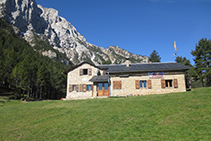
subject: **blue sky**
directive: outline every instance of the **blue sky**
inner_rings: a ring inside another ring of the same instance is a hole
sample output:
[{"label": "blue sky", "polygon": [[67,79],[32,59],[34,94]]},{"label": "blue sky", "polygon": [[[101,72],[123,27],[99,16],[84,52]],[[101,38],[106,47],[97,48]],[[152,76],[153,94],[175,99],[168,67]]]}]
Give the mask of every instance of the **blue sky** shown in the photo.
[{"label": "blue sky", "polygon": [[149,56],[153,50],[156,50],[161,57],[161,62],[171,62],[175,61],[174,50],[174,41],[176,41],[178,55],[188,58],[193,64],[193,56],[189,53],[194,50],[196,45],[201,38],[206,38],[211,39],[211,0],[36,0],[36,2],[44,7],[53,8],[59,11],[59,15],[63,17],[73,25],[76,27],[77,31],[85,37],[87,41],[100,47],[108,48],[111,45],[115,45],[132,53]]}]

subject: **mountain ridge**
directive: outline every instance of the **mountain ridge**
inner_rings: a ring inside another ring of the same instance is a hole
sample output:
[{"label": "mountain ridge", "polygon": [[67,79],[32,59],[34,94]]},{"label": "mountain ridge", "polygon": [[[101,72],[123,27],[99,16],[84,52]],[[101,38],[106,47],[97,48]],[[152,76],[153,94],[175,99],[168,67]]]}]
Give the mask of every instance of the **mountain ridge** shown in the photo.
[{"label": "mountain ridge", "polygon": [[[72,63],[76,64],[80,62],[85,60],[91,62],[95,64],[101,64],[106,61],[110,61],[112,63],[125,63],[126,58],[130,58],[131,61],[135,63],[148,62],[148,56],[137,55],[129,52],[116,46],[110,46],[105,49],[103,47],[99,47],[93,44],[87,42],[85,37],[79,33],[73,25],[64,18],[60,16],[58,11],[52,8],[45,8],[37,4],[35,0],[0,0],[0,6],[1,4],[0,12],[1,12],[0,16],[4,18],[8,22],[14,26],[16,33],[23,37],[32,47],[36,44],[33,43],[34,37],[34,33],[39,36],[42,40],[46,41],[47,40],[52,48],[57,50],[62,53],[66,55]],[[43,55],[54,57],[56,57],[56,53],[49,50],[44,52],[43,51]]]}]

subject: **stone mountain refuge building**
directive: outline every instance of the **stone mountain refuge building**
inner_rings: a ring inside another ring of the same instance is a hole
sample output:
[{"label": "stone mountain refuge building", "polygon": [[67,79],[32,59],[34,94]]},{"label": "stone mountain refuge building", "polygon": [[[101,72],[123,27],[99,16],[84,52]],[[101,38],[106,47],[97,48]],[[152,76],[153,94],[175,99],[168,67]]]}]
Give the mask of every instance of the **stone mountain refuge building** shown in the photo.
[{"label": "stone mountain refuge building", "polygon": [[101,97],[124,96],[133,95],[139,95],[160,94],[174,92],[182,92],[186,91],[185,74],[184,74],[186,70],[190,69],[190,68],[181,64],[177,63],[154,63],[144,64],[140,63],[132,64],[127,59],[125,64],[96,65],[91,64],[87,62],[82,62],[68,70],[63,73],[67,75],[67,91],[66,98],[67,100],[84,99],[94,98]]}]

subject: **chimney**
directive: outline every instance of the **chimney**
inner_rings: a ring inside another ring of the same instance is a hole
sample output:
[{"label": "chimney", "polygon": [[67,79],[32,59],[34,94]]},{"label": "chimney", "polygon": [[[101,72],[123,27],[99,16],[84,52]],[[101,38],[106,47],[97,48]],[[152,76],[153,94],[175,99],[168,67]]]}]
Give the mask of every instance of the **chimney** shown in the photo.
[{"label": "chimney", "polygon": [[129,67],[130,63],[129,58],[126,58],[126,67]]}]

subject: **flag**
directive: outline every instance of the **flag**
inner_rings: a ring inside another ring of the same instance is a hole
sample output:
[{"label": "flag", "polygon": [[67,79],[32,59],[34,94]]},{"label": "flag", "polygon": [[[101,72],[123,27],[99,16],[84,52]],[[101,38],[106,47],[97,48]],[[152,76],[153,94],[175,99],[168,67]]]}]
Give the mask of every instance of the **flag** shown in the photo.
[{"label": "flag", "polygon": [[176,52],[177,50],[176,45],[176,41],[174,41],[174,46]]}]

